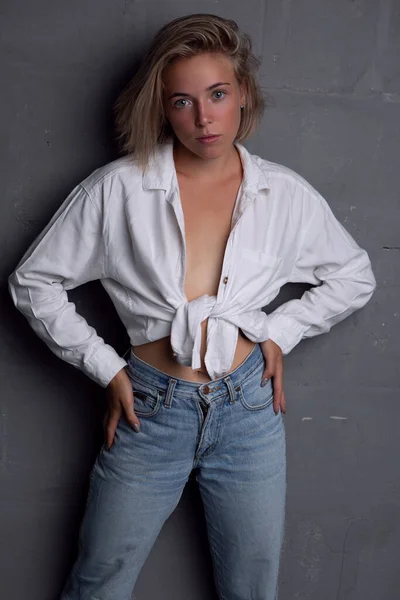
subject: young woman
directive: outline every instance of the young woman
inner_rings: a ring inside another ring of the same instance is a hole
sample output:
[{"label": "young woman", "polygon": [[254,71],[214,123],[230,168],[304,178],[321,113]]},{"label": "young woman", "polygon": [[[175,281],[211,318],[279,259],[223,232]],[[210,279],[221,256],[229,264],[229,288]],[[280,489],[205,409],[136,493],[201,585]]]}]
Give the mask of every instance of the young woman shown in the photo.
[{"label": "young woman", "polygon": [[[79,553],[63,592],[62,600],[129,600],[139,572],[165,520],[176,507],[191,471],[195,470],[204,506],[217,589],[221,600],[276,600],[285,508],[285,399],[282,380],[282,358],[301,340],[324,332],[368,302],[376,285],[369,258],[337,220],[321,195],[296,172],[249,153],[241,143],[253,132],[262,114],[263,102],[255,77],[257,64],[249,40],[232,21],[209,15],[193,15],[172,21],[159,31],[140,69],[116,103],[117,124],[125,155],[93,172],[72,191],[9,278],[10,291],[18,309],[57,356],[80,369],[107,390],[106,439],[93,467],[85,515],[81,526]],[[131,346],[126,360],[118,355],[76,311],[66,291],[95,278],[102,282],[129,334]],[[269,314],[262,312],[286,282],[308,282],[315,287]]]}]

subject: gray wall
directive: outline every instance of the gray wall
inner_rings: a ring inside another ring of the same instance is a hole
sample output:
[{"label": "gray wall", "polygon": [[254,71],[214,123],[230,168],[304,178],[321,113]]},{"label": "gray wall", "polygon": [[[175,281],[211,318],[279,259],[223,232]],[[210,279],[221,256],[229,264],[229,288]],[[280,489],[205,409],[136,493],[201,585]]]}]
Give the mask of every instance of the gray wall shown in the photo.
[{"label": "gray wall", "polygon": [[[210,12],[234,18],[253,37],[256,53],[262,56],[261,81],[277,104],[267,112],[259,133],[246,145],[252,151],[299,171],[325,196],[338,218],[370,255],[379,287],[368,305],[332,329],[331,333],[302,342],[285,358],[285,383],[287,400],[288,484],[287,528],[281,574],[281,600],[398,600],[400,593],[399,396],[400,151],[400,3],[396,0],[206,0],[194,2],[153,0],[15,1],[2,5],[1,201],[0,462],[1,555],[0,596],[9,600],[56,600],[75,555],[78,529],[83,512],[89,471],[102,439],[103,389],[51,354],[12,305],[5,280],[33,238],[40,232],[72,187],[95,168],[117,156],[112,134],[111,103],[127,80],[141,51],[159,26],[174,17],[192,12]],[[193,481],[189,483],[178,507],[164,527],[136,583],[135,599],[208,600],[215,598],[201,504]],[[122,354],[129,345],[128,338],[99,282],[91,283],[69,293],[82,314]],[[303,292],[302,286],[287,285],[268,310]]]}]

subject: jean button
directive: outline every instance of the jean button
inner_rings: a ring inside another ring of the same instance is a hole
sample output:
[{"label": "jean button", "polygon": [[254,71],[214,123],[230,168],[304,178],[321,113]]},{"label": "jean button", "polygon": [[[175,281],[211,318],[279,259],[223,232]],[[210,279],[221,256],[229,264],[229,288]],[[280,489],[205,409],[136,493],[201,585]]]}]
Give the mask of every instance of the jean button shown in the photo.
[{"label": "jean button", "polygon": [[210,392],[210,389],[208,385],[205,385],[203,389],[203,391],[206,395],[207,394]]}]

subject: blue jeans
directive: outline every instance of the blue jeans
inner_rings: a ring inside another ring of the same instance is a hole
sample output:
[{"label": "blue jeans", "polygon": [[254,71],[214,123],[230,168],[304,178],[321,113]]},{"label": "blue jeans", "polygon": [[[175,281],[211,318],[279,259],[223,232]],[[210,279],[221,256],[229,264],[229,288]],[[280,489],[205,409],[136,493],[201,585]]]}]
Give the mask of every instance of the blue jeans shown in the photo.
[{"label": "blue jeans", "polygon": [[260,384],[265,361],[258,343],[240,366],[228,375],[206,383],[198,383],[171,377],[140,359],[132,351],[126,368],[134,393],[134,409],[141,423],[140,432],[136,433],[122,416],[118,425],[112,447],[109,452],[103,444],[92,470],[85,513],[80,531],[78,557],[64,588],[62,600],[130,600],[137,577],[164,523],[177,506],[190,474],[194,468],[204,508],[216,587],[220,600],[277,600],[279,562],[284,528],[286,472],[285,431],[281,411],[276,415],[273,410],[271,380],[262,388]]}]

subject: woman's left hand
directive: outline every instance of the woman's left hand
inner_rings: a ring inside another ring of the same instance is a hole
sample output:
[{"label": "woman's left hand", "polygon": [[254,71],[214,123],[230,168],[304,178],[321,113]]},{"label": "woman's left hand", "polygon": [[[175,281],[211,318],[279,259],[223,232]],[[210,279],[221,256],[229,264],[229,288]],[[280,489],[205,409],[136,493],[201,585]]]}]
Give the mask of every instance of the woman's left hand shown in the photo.
[{"label": "woman's left hand", "polygon": [[260,343],[260,347],[263,353],[266,365],[261,380],[273,378],[273,403],[274,411],[277,415],[280,407],[282,413],[286,414],[286,405],[283,387],[283,358],[282,351],[279,345],[278,345],[270,339]]}]

